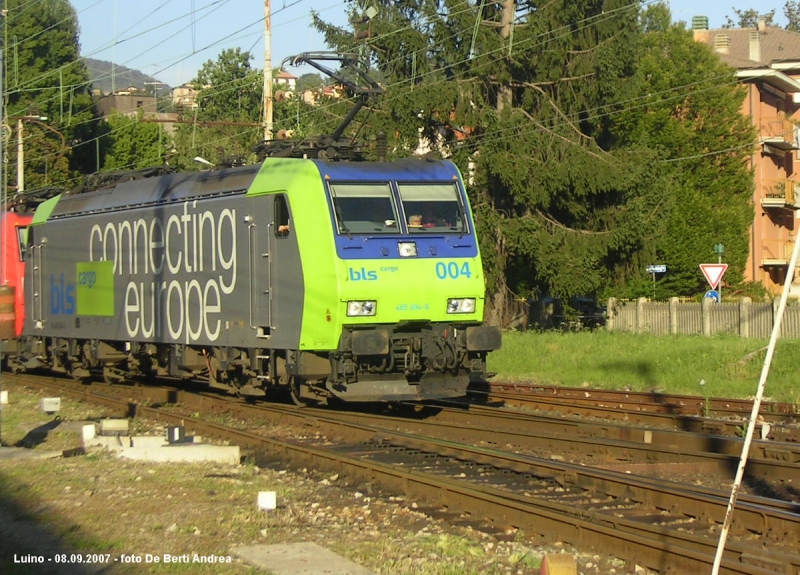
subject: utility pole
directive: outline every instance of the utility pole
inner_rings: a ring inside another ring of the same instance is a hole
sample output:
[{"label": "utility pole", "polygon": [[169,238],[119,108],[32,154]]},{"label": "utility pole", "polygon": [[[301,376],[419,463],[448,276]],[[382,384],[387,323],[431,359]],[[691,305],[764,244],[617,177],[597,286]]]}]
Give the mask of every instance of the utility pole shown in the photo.
[{"label": "utility pole", "polygon": [[149,85],[153,86],[155,101],[155,108],[154,112],[157,114],[159,112],[158,107],[158,89],[160,85],[165,85],[165,83],[158,81],[153,82],[144,82],[145,86]]},{"label": "utility pole", "polygon": [[[149,85],[153,85],[153,90],[155,101],[155,106],[154,113],[157,118],[159,113],[158,104],[158,90],[160,85],[166,85],[162,82],[158,81],[152,82],[144,82],[145,86]],[[161,124],[159,124],[159,143],[158,141],[159,149],[159,160],[162,161],[162,136],[163,130]],[[99,139],[98,142],[99,145]],[[99,166],[99,160],[98,163]]]},{"label": "utility pole", "polygon": [[264,104],[264,140],[272,140],[273,108],[273,98],[272,91],[273,85],[271,55],[271,11],[270,0],[264,0],[264,7],[265,13],[264,24],[265,47],[264,70],[263,98]]},{"label": "utility pole", "polygon": [[23,133],[23,127],[22,118],[17,119],[17,193],[20,193],[24,191],[24,156]]},{"label": "utility pole", "polygon": [[112,53],[111,62],[112,66],[111,71],[111,80],[112,84],[111,89],[111,94],[115,94],[116,90],[116,82],[115,59],[115,49],[117,41],[117,0],[114,0],[113,7],[114,35],[114,43],[112,46]]},{"label": "utility pole", "polygon": [[[6,147],[6,138],[9,134],[7,127],[7,121],[5,103],[5,93],[4,76],[5,64],[4,60],[5,54],[4,50],[5,46],[5,41],[0,49],[0,195],[0,219],[0,236],[4,238],[7,202],[6,163],[7,150]],[[5,255],[4,251],[9,246],[0,244],[0,284],[5,284],[5,267],[4,263]],[[3,9],[3,16],[5,20],[6,11]]]},{"label": "utility pole", "polygon": [[20,193],[24,191],[24,144],[23,121],[27,120],[43,126],[48,129],[61,135],[62,139],[62,150],[66,147],[65,144],[63,134],[41,123],[49,119],[43,116],[20,116],[15,118],[17,121],[17,189],[16,193]]}]

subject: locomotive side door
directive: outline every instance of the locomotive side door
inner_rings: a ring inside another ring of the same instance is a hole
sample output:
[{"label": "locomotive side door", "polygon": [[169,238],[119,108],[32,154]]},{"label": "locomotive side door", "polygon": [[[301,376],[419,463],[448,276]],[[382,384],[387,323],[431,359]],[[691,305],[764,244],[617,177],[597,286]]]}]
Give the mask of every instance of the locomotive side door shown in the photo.
[{"label": "locomotive side door", "polygon": [[248,200],[248,214],[246,218],[248,247],[249,311],[249,317],[250,327],[257,330],[258,337],[269,338],[273,327],[272,322],[272,261],[273,211],[273,205],[269,196],[259,196]]},{"label": "locomotive side door", "polygon": [[[44,317],[42,300],[43,296],[43,283],[42,279],[43,275],[42,267],[43,263],[42,253],[47,243],[43,241],[39,243],[31,243],[26,254],[27,265],[30,269],[30,285],[24,288],[31,291],[31,308],[28,312],[31,320],[37,328],[41,328]],[[33,234],[31,233],[28,238],[32,238]]]},{"label": "locomotive side door", "polygon": [[270,338],[270,347],[289,349],[296,347],[300,334],[304,297],[304,284],[296,231],[292,221],[290,204],[286,193],[279,192],[250,200],[249,208],[256,219],[248,222],[250,269],[251,326],[258,331],[259,337]]}]

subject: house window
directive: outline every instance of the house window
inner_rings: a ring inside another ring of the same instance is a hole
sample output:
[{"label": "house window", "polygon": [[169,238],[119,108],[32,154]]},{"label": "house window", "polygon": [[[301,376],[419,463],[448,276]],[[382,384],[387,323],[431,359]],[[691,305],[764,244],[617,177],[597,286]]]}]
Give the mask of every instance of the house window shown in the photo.
[{"label": "house window", "polygon": [[793,129],[794,138],[795,154],[795,159],[800,161],[800,125],[794,124]]}]

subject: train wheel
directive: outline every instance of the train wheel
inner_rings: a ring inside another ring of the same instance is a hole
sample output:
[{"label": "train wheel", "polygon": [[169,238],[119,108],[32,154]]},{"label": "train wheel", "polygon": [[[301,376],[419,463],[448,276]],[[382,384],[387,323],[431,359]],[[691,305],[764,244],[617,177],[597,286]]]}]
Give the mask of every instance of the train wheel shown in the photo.
[{"label": "train wheel", "polygon": [[61,357],[61,365],[65,373],[74,380],[87,384],[91,383],[92,375],[90,370],[76,357]]},{"label": "train wheel", "polygon": [[282,384],[284,380],[288,386],[292,401],[299,407],[308,407],[312,402],[306,398],[303,397],[302,390],[303,385],[298,379],[291,376],[281,376]]},{"label": "train wheel", "polygon": [[122,374],[121,370],[116,369],[107,365],[103,365],[102,376],[105,383],[110,384],[123,384],[126,380],[125,376]]},{"label": "train wheel", "polygon": [[73,380],[78,381],[85,384],[90,384],[92,379],[92,375],[90,371],[84,367],[79,365],[71,366],[68,370],[68,374]]}]

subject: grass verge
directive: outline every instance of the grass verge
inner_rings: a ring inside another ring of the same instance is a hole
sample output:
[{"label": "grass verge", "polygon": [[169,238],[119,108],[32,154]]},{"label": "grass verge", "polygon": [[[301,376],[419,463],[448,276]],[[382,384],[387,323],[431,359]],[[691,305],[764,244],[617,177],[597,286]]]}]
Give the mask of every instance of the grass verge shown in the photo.
[{"label": "grass verge", "polygon": [[[709,337],[693,336],[658,336],[614,333],[598,330],[573,333],[551,332],[508,332],[504,334],[503,348],[489,355],[489,369],[498,373],[496,380],[533,382],[542,384],[640,391],[654,391],[710,397],[746,398],[755,396],[765,359],[768,341],[726,336]],[[800,371],[796,367],[800,362],[800,340],[779,340],[771,364],[766,386],[766,396],[773,401],[800,404]]]}]

